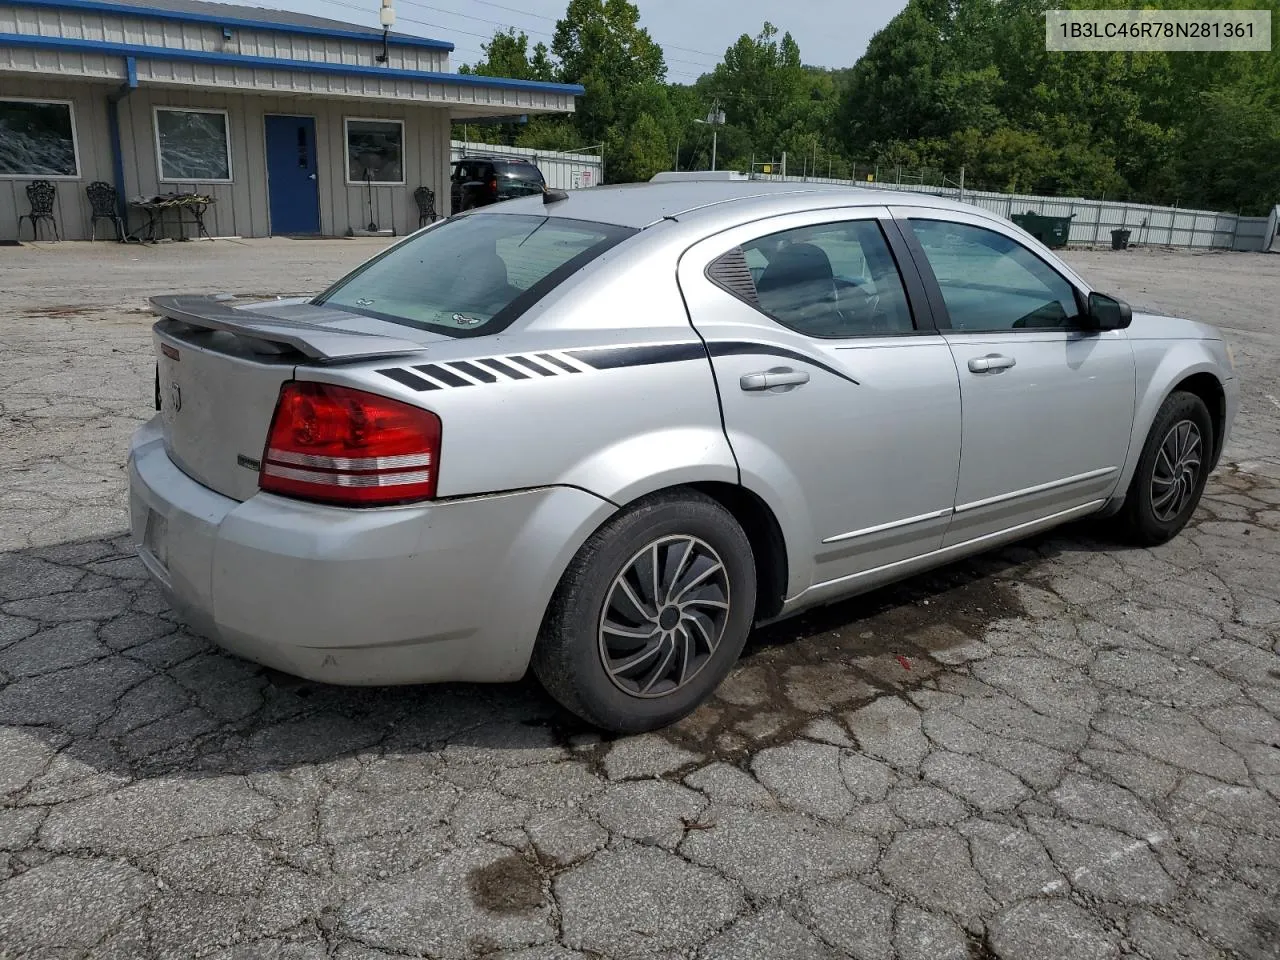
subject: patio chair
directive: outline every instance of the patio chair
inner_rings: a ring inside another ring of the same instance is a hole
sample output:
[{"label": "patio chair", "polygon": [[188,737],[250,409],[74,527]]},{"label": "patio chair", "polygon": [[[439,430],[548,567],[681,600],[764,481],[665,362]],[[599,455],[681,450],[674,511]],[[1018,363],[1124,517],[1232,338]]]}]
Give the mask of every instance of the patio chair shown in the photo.
[{"label": "patio chair", "polygon": [[55,239],[61,241],[56,220],[53,211],[57,188],[48,180],[37,180],[27,184],[26,191],[30,207],[30,213],[18,217],[18,229],[20,237],[22,220],[30,220],[33,231],[33,240],[38,239],[38,224],[45,219],[52,224]]},{"label": "patio chair", "polygon": [[96,225],[99,220],[106,220],[114,224],[118,240],[122,242],[125,238],[124,223],[119,211],[118,192],[114,186],[104,181],[96,181],[86,186],[86,193],[91,206],[91,240],[96,240]]},{"label": "patio chair", "polygon": [[419,209],[419,228],[435,221],[438,217],[435,207],[435,199],[434,192],[426,186],[421,186],[414,191],[414,198]]}]

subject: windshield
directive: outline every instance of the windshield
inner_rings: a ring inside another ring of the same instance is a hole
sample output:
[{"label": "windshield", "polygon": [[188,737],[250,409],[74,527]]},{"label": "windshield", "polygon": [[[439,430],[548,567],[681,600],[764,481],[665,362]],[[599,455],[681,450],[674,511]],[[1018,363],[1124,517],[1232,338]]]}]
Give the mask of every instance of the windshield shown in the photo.
[{"label": "windshield", "polygon": [[628,227],[532,215],[471,215],[447,221],[393,247],[334,285],[314,302],[372,317],[458,337],[491,334],[505,327],[575,271],[636,231]]}]

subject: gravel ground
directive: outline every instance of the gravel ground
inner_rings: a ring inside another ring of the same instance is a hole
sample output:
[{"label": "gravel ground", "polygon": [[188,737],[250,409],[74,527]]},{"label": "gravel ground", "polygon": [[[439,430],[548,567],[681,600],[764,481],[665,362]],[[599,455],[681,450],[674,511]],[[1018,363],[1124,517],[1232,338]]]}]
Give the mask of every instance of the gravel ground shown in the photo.
[{"label": "gravel ground", "polygon": [[300,292],[316,289],[377,248],[378,241],[275,241],[140,247],[76,244],[0,250],[0,921],[0,958],[225,958],[229,960],[489,956],[541,960],[601,957],[911,960],[1274,959],[1280,944],[1280,256],[1073,252],[1068,258],[1103,286],[1135,302],[1222,324],[1238,353],[1245,393],[1235,436],[1191,527],[1171,544],[1151,551],[1116,548],[1072,527],[762,631],[716,699],[672,731],[606,741],[558,711],[533,685],[349,690],[297,681],[222,655],[176,622],[128,549],[122,459],[128,433],[151,413],[152,359],[140,295],[167,291]]}]

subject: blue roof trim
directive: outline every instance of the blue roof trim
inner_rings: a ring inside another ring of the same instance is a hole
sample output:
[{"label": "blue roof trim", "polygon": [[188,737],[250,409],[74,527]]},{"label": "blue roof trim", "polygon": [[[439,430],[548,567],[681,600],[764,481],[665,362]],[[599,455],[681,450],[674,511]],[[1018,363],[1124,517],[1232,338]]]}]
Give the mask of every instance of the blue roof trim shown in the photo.
[{"label": "blue roof trim", "polygon": [[218,65],[396,79],[504,89],[519,89],[561,94],[583,95],[586,89],[582,85],[487,77],[478,75],[419,71],[387,68],[195,51],[183,49],[24,34],[0,34],[0,45],[113,54],[122,56],[177,60]]},{"label": "blue roof trim", "polygon": [[[367,31],[334,29],[305,25],[297,25],[231,16],[226,17],[117,3],[106,0],[16,0],[16,5],[60,9],[73,9],[168,20],[172,21],[241,27],[271,31],[366,41],[382,41],[382,32],[371,28]],[[388,41],[394,45],[453,51],[455,45],[446,41],[392,34]]]}]

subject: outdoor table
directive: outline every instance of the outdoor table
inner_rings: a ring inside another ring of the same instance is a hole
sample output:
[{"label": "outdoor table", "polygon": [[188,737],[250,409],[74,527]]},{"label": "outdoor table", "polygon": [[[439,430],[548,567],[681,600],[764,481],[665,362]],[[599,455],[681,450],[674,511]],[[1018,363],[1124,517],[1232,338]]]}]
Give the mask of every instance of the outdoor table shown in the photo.
[{"label": "outdoor table", "polygon": [[178,240],[189,240],[182,230],[184,225],[195,226],[197,239],[201,236],[213,240],[203,223],[203,216],[209,205],[216,202],[215,198],[196,194],[170,194],[150,197],[136,197],[129,202],[132,207],[143,212],[147,218],[144,226],[130,237],[145,242],[156,242],[163,233],[166,219],[171,216],[179,231]]}]

